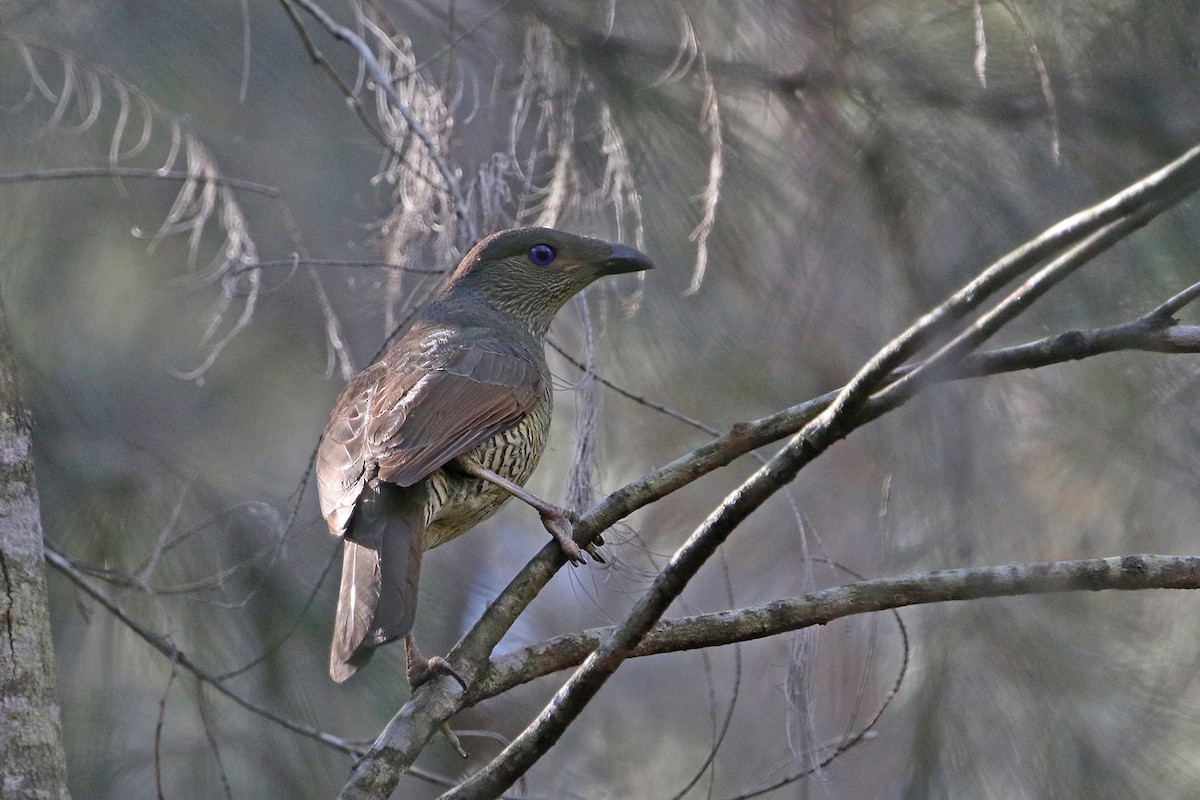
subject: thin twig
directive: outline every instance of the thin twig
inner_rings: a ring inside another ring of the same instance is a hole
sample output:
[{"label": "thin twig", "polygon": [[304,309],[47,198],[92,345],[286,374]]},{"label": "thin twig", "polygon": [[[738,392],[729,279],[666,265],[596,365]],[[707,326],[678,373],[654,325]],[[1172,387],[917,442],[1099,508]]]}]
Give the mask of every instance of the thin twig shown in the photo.
[{"label": "thin twig", "polygon": [[345,82],[317,47],[294,9],[290,0],[281,0],[281,4],[298,34],[311,60],[324,71],[341,91],[346,101],[354,110],[360,121],[367,130],[381,145],[390,150],[394,149],[393,143],[389,141],[385,133],[373,123],[354,88]]},{"label": "thin twig", "polygon": [[176,181],[182,182],[200,180],[216,185],[253,192],[277,199],[281,197],[280,191],[274,187],[246,180],[228,177],[213,173],[196,173],[176,171],[163,171],[158,169],[108,166],[110,167],[77,167],[41,170],[13,173],[0,173],[0,184],[96,178],[122,178]]},{"label": "thin twig", "polygon": [[1200,297],[1200,282],[1197,282],[1167,300],[1144,316],[1144,318],[1163,320],[1169,320],[1179,311]]},{"label": "thin twig", "polygon": [[229,800],[233,800],[234,796],[222,755],[219,743],[213,731],[213,725],[208,715],[208,702],[205,695],[205,683],[201,681],[196,681],[196,699],[201,725],[204,731],[206,739],[215,761],[225,797]]},{"label": "thin twig", "polygon": [[[595,373],[595,379],[605,387],[638,404],[665,415],[713,436],[720,436],[720,431],[715,427],[637,394],[613,382],[599,373]],[[587,366],[567,351],[553,339],[547,338],[547,345],[574,366],[582,371],[587,371]]]},{"label": "thin twig", "polygon": [[70,558],[49,540],[45,540],[46,561],[70,580],[81,590],[101,605],[131,630],[174,664],[185,669],[199,680],[210,685],[219,692],[248,711],[271,721],[290,731],[355,756],[360,755],[362,751],[360,747],[348,741],[304,724],[293,721],[255,704],[228,688],[215,675],[193,661],[168,638],[156,634],[131,617],[118,605],[92,584]]},{"label": "thin twig", "polygon": [[165,800],[162,775],[162,734],[166,713],[166,706],[173,686],[178,674],[178,665],[173,657],[171,663],[171,669],[166,686],[160,699],[158,713],[154,733],[153,753],[156,794],[157,800]]},{"label": "thin twig", "polygon": [[363,38],[353,31],[339,24],[320,6],[311,0],[284,0],[300,6],[321,23],[332,36],[350,45],[358,54],[378,85],[387,95],[394,108],[401,114],[409,128],[423,144],[441,174],[447,190],[454,202],[456,214],[465,225],[470,239],[474,241],[479,238],[475,224],[461,190],[458,180],[426,129],[402,100],[370,47]]},{"label": "thin twig", "polygon": [[279,267],[313,266],[318,267],[361,268],[375,268],[419,274],[439,275],[446,274],[447,270],[439,268],[421,267],[395,264],[373,260],[346,260],[311,258],[302,258],[297,255],[292,258],[260,261],[232,270],[230,274],[237,274],[254,270]]},{"label": "thin twig", "polygon": [[902,660],[897,675],[888,692],[878,705],[871,719],[856,732],[843,736],[827,757],[814,766],[792,774],[772,784],[729,799],[742,800],[763,795],[812,775],[831,764],[836,758],[869,738],[883,715],[898,695],[909,668],[911,648],[907,629],[897,610],[891,609],[892,613],[898,627],[901,638]]}]

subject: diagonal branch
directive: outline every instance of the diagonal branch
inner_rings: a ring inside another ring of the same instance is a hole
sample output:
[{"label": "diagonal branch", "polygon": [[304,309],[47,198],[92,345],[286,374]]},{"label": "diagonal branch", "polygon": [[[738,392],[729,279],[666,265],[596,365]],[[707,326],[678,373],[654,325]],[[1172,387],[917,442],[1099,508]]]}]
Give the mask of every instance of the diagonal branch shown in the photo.
[{"label": "diagonal branch", "polygon": [[[1071,331],[1025,344],[969,355],[954,370],[934,376],[933,383],[987,376],[1054,365],[1120,351],[1175,353],[1200,353],[1200,326],[1168,326],[1155,316],[1158,308],[1143,317],[1121,325],[1082,331]],[[457,683],[449,682],[439,690],[445,702],[429,700],[424,687],[417,693],[423,704],[409,703],[397,713],[357,768],[341,797],[350,798],[388,797],[401,772],[408,769],[429,736],[436,732],[438,725],[462,707],[478,700],[474,684],[468,697],[455,704],[460,695]],[[668,487],[677,479],[686,483],[691,469],[711,470],[734,459],[730,454],[744,448],[746,452],[796,430],[808,419],[812,419],[838,395],[834,391],[745,426],[743,436],[726,435],[625,488],[628,502],[636,502]],[[536,589],[537,578],[560,558],[557,546],[547,546],[534,558],[494,603],[509,608],[520,603],[514,599]],[[866,418],[874,418],[888,410],[885,402],[868,403],[861,413]],[[488,666],[473,672],[471,680],[491,680]],[[464,652],[464,644],[483,626],[481,620],[453,652]],[[593,508],[585,519],[595,519],[595,513],[613,501],[615,494]],[[892,379],[914,369],[909,366],[892,372]],[[594,648],[590,647],[578,655],[578,664]],[[446,714],[432,719],[422,717],[425,713]]]},{"label": "diagonal branch", "polygon": [[787,445],[734,491],[698,526],[655,578],[623,620],[558,691],[534,721],[489,764],[443,798],[479,798],[495,796],[518,780],[560,737],[633,650],[699,570],[742,522],[803,469],[854,427],[848,418],[852,407],[835,403],[791,438]]},{"label": "diagonal branch", "polygon": [[[798,405],[752,423],[739,423],[728,433],[623,488],[585,512],[576,528],[577,541],[589,541],[624,517],[761,446],[791,435],[789,444],[723,502],[693,534],[654,581],[627,618],[574,675],[524,734],[464,788],[467,792],[510,785],[558,736],[636,645],[703,562],[745,518],[826,449],[858,427],[908,399],[904,393],[893,393],[884,403],[871,397],[901,374],[896,369],[915,352],[940,335],[1011,280],[1119,219],[1156,215],[1200,186],[1200,145],[1177,160],[1095,206],[1067,218],[1003,257],[885,346],[841,390]],[[342,798],[386,797],[433,732],[461,704],[460,689],[449,681],[428,682],[388,725],[343,788]],[[557,547],[547,546],[527,564],[448,656],[469,683],[477,677],[498,640],[565,561]],[[956,375],[978,374],[979,361],[965,360],[945,367]],[[436,719],[423,716],[422,708],[447,714]]]},{"label": "diagonal branch", "polygon": [[1099,229],[1038,271],[1007,296],[1002,302],[982,316],[926,360],[900,379],[889,384],[880,396],[911,396],[927,374],[936,370],[943,364],[956,362],[1025,310],[1054,286],[1088,262],[1145,224],[1164,209],[1171,199],[1149,204],[1128,217],[1119,219]]},{"label": "diagonal branch", "polygon": [[1035,238],[996,261],[978,276],[922,317],[873,356],[846,385],[827,413],[842,417],[842,407],[859,405],[882,386],[888,373],[968,313],[977,308],[1001,287],[1047,258],[1117,220],[1131,216],[1149,204],[1161,202],[1169,207],[1196,190],[1200,182],[1200,145],[1197,145],[1172,162],[1095,206],[1077,213],[1052,226]]}]

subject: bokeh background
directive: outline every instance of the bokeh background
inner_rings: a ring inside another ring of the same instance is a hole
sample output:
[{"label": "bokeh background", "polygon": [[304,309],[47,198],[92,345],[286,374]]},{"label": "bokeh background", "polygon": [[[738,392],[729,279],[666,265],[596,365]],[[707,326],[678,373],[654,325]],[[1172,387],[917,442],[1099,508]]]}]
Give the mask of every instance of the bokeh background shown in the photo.
[{"label": "bokeh background", "polygon": [[[660,268],[595,289],[560,315],[553,336],[619,386],[722,430],[834,388],[908,322],[1003,253],[1070,213],[1107,196],[1200,140],[1200,7],[1188,0],[755,2],[378,2],[372,12],[416,61],[408,86],[461,175],[481,230],[553,212],[562,227],[642,245]],[[215,217],[190,250],[187,231],[156,238],[181,187],[167,180],[77,178],[0,183],[0,280],[36,421],[35,452],[46,534],[145,626],[166,637],[263,708],[350,739],[370,740],[407,697],[398,647],[342,687],[325,675],[337,552],[320,519],[306,467],[346,370],[363,366],[439,276],[359,266],[275,267],[220,282],[203,278],[226,244]],[[678,614],[750,605],[848,579],[816,555],[870,576],[1026,560],[1197,550],[1198,363],[1193,356],[1124,354],[935,389],[838,445],[740,529],[677,605]],[[444,267],[470,242],[423,176],[393,163],[309,54],[280,3],[171,3],[7,0],[0,11],[0,174],[107,166],[116,129],[126,152],[141,138],[143,96],[154,104],[146,148],[119,161],[143,169],[165,163],[176,124],[222,174],[276,188],[279,198],[233,190],[258,259],[309,257]],[[1197,599],[1162,592],[1019,598],[908,609],[911,669],[874,736],[810,778],[770,797],[1195,797],[1200,789]],[[810,635],[628,663],[524,785],[531,797],[674,797],[702,772],[687,797],[733,797],[807,768],[814,750],[862,724],[893,682],[903,654],[893,621],[847,620]],[[70,784],[76,797],[198,797],[330,797],[351,766],[348,756],[244,711],[179,671],[59,574],[49,574]],[[665,557],[756,464],[749,457],[638,514],[611,538],[610,566],[560,572],[500,649],[617,619]],[[1200,208],[1187,201],[1063,284],[997,339],[1005,344],[1134,318],[1197,279]],[[706,433],[594,385],[557,358],[562,387],[550,450],[530,487],[561,502],[582,430],[595,413],[596,491],[612,490],[708,440]],[[486,525],[426,557],[417,632],[425,651],[444,652],[545,539],[531,512],[511,503]],[[455,727],[515,736],[559,683],[558,675],[461,713]],[[468,763],[433,741],[417,765],[452,779],[499,751],[495,738],[467,737]],[[301,14],[317,48],[351,85],[358,79],[353,54]],[[188,379],[243,312],[253,288],[254,314],[202,375]],[[408,777],[396,796],[436,796],[437,786]],[[340,325],[341,356],[330,343],[322,293]],[[327,10],[355,29],[352,7],[330,0]],[[703,248],[692,233],[715,211]],[[717,146],[720,195],[710,190]]]}]

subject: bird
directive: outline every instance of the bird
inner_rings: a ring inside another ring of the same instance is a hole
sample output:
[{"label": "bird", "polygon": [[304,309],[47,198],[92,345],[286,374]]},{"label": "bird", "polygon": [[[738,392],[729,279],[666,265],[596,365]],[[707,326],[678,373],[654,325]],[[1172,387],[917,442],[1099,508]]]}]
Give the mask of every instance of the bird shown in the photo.
[{"label": "bird", "polygon": [[598,278],[654,268],[649,258],[635,248],[542,227],[520,227],[492,233],[470,250],[407,331],[380,359],[350,380],[335,403],[318,448],[315,469],[320,509],[331,533],[343,540],[343,566],[330,655],[330,677],[340,684],[356,672],[381,645],[404,638],[407,676],[413,688],[439,671],[461,680],[443,659],[423,659],[412,640],[422,553],[470,530],[514,496],[532,506],[573,565],[586,562],[572,536],[573,514],[522,489],[545,449],[553,402],[552,379],[545,355],[545,338],[551,321],[566,302]]}]

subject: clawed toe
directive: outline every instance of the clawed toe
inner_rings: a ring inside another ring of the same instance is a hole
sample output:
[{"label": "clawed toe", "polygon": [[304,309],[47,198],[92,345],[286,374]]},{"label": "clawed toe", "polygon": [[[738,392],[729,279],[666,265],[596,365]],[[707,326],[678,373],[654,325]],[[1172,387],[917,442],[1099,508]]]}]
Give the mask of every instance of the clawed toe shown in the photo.
[{"label": "clawed toe", "polygon": [[577,566],[587,563],[582,551],[573,538],[573,522],[579,519],[577,514],[564,510],[559,509],[560,513],[553,514],[549,513],[542,514],[542,521],[547,530],[559,545],[570,563]]},{"label": "clawed toe", "polygon": [[603,543],[598,541],[593,541],[584,546],[584,550],[591,555],[594,560],[602,564],[606,564],[606,561],[600,553],[598,549],[598,545]]},{"label": "clawed toe", "polygon": [[440,727],[440,731],[443,736],[460,757],[468,759],[469,755],[462,745],[457,735],[451,729],[448,723],[443,722]]},{"label": "clawed toe", "polygon": [[[405,635],[406,658],[406,675],[410,685],[410,690],[415,692],[417,688],[437,675],[446,675],[452,678],[466,691],[467,687],[466,682],[447,660],[437,655],[426,660],[419,651],[411,634]],[[441,732],[448,742],[461,757],[465,758],[469,755],[462,746],[458,738],[449,727],[448,723],[443,723],[440,727]]]},{"label": "clawed toe", "polygon": [[603,564],[607,563],[605,559],[599,552],[598,547],[604,544],[603,537],[597,536],[582,548],[574,541],[574,527],[580,520],[580,516],[575,512],[565,509],[558,509],[553,512],[543,512],[540,517],[547,530],[559,545],[569,562],[574,566],[586,564],[585,552],[599,563]]},{"label": "clawed toe", "polygon": [[406,652],[406,676],[413,691],[437,675],[445,675],[454,679],[466,692],[467,684],[463,677],[453,668],[447,660],[439,656],[425,659],[418,650],[411,636],[405,636]]},{"label": "clawed toe", "polygon": [[465,692],[467,689],[467,684],[465,680],[451,665],[448,661],[438,655],[429,659],[426,665],[427,673],[426,680],[435,675],[445,675],[455,680]]}]

